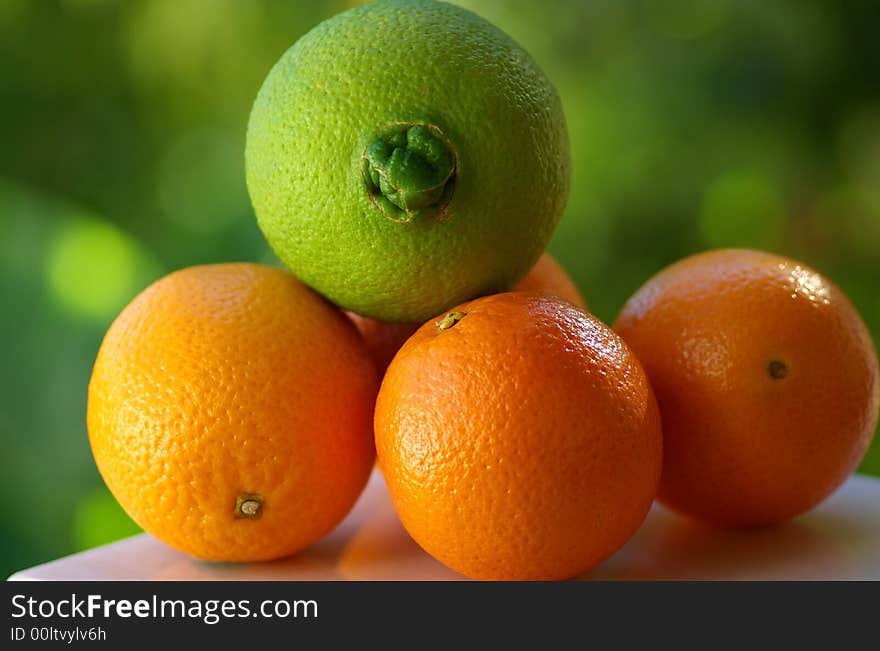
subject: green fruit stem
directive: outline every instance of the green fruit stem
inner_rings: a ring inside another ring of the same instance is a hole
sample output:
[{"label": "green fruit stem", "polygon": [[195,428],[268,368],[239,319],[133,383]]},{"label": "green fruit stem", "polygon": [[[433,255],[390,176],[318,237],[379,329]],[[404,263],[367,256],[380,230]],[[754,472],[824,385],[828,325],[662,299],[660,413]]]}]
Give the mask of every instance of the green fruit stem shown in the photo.
[{"label": "green fruit stem", "polygon": [[424,123],[396,123],[379,130],[364,150],[361,159],[361,171],[365,187],[372,200],[387,218],[400,222],[407,222],[432,215],[442,210],[451,198],[457,165],[457,157],[454,148],[438,127]]},{"label": "green fruit stem", "polygon": [[453,312],[448,314],[442,319],[436,323],[436,326],[439,331],[445,331],[453,327],[467,315],[465,312]]}]

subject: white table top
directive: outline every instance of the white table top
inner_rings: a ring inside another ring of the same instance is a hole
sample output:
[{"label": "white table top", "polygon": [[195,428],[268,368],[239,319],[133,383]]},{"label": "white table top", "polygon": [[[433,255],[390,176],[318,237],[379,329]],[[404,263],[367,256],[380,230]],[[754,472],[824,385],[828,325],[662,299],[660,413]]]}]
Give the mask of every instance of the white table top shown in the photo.
[{"label": "white table top", "polygon": [[[617,554],[582,578],[607,580],[702,579],[776,580],[781,579],[880,579],[880,480],[854,475],[831,497],[813,511],[787,523],[772,528],[750,531],[719,531],[690,520],[655,505],[641,529]],[[9,580],[454,580],[464,578],[428,556],[406,533],[395,514],[380,474],[375,471],[361,498],[347,518],[328,536],[299,555],[270,563],[226,564],[198,562],[144,534],[15,573]]]}]

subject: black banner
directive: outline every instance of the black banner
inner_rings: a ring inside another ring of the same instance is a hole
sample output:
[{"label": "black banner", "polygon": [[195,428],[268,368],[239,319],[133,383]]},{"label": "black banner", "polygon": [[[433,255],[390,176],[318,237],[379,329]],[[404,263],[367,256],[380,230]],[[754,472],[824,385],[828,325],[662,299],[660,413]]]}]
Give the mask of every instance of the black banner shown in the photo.
[{"label": "black banner", "polygon": [[868,641],[875,638],[872,613],[878,597],[877,583],[507,583],[191,583],[6,582],[2,587],[6,623],[2,648],[12,649],[36,643],[100,644],[112,649],[133,643],[196,641],[225,648],[265,640],[310,641],[324,645],[359,638],[370,648],[392,642],[391,647],[444,643],[460,646],[476,632],[497,643],[505,642],[582,640],[631,644],[660,641],[713,643],[738,639],[751,644],[774,631],[788,643],[803,636],[815,644],[821,637],[820,627],[829,629],[836,648],[861,627],[869,628]]}]

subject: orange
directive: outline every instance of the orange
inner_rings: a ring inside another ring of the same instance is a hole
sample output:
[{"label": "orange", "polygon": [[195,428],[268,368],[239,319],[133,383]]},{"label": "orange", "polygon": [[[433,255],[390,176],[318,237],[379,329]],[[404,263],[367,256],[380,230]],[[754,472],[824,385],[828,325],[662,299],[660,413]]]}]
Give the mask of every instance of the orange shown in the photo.
[{"label": "orange", "polygon": [[387,322],[358,315],[352,312],[345,313],[351,319],[362,337],[369,351],[378,372],[382,375],[396,353],[409,337],[419,328],[420,324]]},{"label": "orange", "polygon": [[651,506],[660,477],[662,447],[659,414],[647,380],[635,355],[614,332],[590,315],[558,298],[518,292],[488,296],[463,304],[439,320],[426,323],[404,345],[387,370],[377,401],[374,425],[379,462],[400,520],[416,542],[442,563],[472,578],[499,580],[564,579],[588,570],[616,551],[635,532]]},{"label": "orange", "polygon": [[527,291],[558,296],[563,299],[582,309],[586,309],[586,303],[577,287],[561,265],[548,253],[544,253],[522,281],[515,287],[514,291]]},{"label": "orange", "polygon": [[670,266],[649,280],[626,304],[614,327],[641,358],[657,396],[663,421],[665,451],[660,500],[676,510],[725,527],[761,525],[782,521],[812,508],[831,493],[853,471],[868,448],[878,417],[878,360],[868,332],[854,307],[834,284],[814,270],[791,259],[757,251],[719,250],[693,256]]},{"label": "orange", "polygon": [[[378,370],[383,373],[394,356],[403,344],[418,328],[420,324],[387,322],[361,316],[351,312],[347,312],[366,342]],[[515,291],[531,291],[555,295],[568,301],[580,308],[586,309],[586,304],[577,287],[560,264],[545,252],[527,275],[516,287]]]},{"label": "orange", "polygon": [[164,277],[135,298],[110,327],[97,356],[89,388],[88,429],[94,457],[105,482],[126,511],[145,530],[171,546],[202,559],[233,561],[265,560],[290,555],[322,537],[346,515],[365,485],[374,459],[371,420],[378,381],[368,353],[352,325],[341,312],[284,271],[254,264],[224,264],[189,268]]}]

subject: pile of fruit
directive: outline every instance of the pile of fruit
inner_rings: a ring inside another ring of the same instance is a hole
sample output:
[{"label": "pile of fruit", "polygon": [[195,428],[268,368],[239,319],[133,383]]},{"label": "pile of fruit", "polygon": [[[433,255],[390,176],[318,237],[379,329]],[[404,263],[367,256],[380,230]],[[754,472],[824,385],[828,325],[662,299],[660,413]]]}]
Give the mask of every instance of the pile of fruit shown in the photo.
[{"label": "pile of fruit", "polygon": [[405,529],[430,555],[467,576],[486,579],[563,579],[585,572],[611,555],[638,529],[656,497],[672,509],[725,528],[772,524],[811,509],[839,486],[864,456],[877,423],[880,381],[876,351],[860,316],[833,283],[805,265],[769,253],[741,250],[711,251],[677,262],[650,279],[624,306],[612,330],[592,315],[564,270],[543,252],[567,202],[570,160],[565,122],[557,92],[531,58],[503,32],[466,10],[431,0],[384,0],[340,14],[313,29],[285,53],[266,78],[250,115],[246,152],[247,183],[260,227],[289,271],[246,263],[199,266],[172,273],[141,292],[113,323],[100,348],[89,387],[88,426],[94,458],[110,490],[135,521],[164,542],[201,559],[261,561],[297,553],[327,534],[351,510],[377,461]]}]

